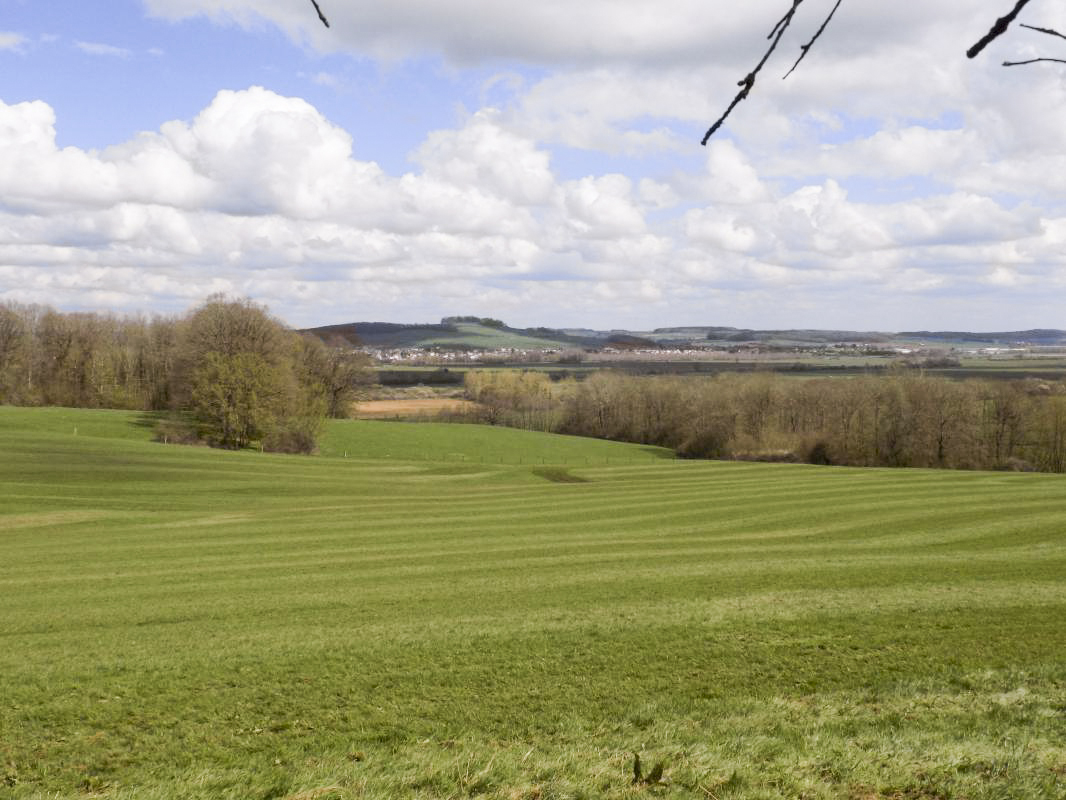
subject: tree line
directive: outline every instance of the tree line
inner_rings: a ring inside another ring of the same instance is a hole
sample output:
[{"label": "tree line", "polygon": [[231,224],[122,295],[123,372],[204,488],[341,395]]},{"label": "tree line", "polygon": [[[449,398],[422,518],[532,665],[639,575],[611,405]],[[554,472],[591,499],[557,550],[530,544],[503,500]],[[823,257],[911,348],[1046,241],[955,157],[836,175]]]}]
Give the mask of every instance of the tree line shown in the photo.
[{"label": "tree line", "polygon": [[482,421],[671,448],[681,457],[803,462],[834,465],[1066,471],[1066,386],[1063,382],[970,380],[958,381],[903,369],[886,376],[799,379],[770,373],[724,374],[714,377],[635,376],[612,372],[596,372],[585,380],[552,385],[546,374],[529,372],[471,372],[467,379],[467,396],[482,405]]},{"label": "tree line", "polygon": [[158,436],[168,441],[202,441],[215,446],[235,449],[257,444],[265,451],[311,452],[326,417],[348,417],[356,387],[367,379],[368,361],[362,356],[326,346],[319,338],[294,332],[253,301],[215,296],[183,315],[150,317],[89,313],[62,313],[46,306],[0,303],[0,403],[15,405],[48,405],[90,408],[111,408],[171,412],[159,423]]}]

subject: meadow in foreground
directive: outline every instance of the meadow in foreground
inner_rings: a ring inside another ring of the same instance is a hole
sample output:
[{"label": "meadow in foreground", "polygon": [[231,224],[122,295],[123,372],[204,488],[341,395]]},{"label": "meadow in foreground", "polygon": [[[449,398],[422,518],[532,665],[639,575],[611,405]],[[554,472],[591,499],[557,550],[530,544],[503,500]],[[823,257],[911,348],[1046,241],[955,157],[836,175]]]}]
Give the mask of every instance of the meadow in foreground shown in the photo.
[{"label": "meadow in foreground", "polygon": [[[0,409],[0,798],[558,798],[695,797],[718,798],[1062,798],[1066,793],[1066,486],[1064,476],[669,461],[639,447],[465,426],[335,423],[317,459],[158,445],[137,413]],[[633,754],[640,754],[646,774],[661,762],[661,781],[633,784]]]}]

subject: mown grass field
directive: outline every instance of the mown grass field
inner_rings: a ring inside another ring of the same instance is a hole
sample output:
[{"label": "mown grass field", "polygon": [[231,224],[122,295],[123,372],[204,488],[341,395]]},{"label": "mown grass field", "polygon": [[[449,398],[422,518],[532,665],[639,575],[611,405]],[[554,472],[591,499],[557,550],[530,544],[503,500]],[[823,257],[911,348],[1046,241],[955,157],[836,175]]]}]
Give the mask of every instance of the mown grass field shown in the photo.
[{"label": "mown grass field", "polygon": [[398,424],[374,420],[331,421],[320,441],[320,455],[328,457],[405,460],[420,462],[459,462],[474,465],[556,465],[575,466],[648,464],[672,457],[672,452],[663,448],[533,432],[511,428],[431,422]]},{"label": "mown grass field", "polygon": [[[136,413],[0,409],[0,798],[409,798],[1063,798],[1066,788],[1066,479],[1055,475],[869,470],[667,460],[625,445],[550,437],[516,438],[517,431],[368,422],[340,423],[329,432],[321,457],[290,457],[157,445]],[[664,771],[656,784],[632,784],[633,753]],[[537,448],[540,464],[499,463],[510,448]]]}]

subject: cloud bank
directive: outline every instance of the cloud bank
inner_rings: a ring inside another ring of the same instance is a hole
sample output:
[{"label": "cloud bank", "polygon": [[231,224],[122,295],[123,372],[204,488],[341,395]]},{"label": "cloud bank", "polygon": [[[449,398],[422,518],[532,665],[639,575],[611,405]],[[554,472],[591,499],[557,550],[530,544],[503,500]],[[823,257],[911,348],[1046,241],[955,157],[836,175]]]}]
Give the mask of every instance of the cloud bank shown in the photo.
[{"label": "cloud bank", "polygon": [[[98,151],[56,146],[56,114],[46,102],[0,104],[0,298],[73,307],[180,310],[215,290],[250,295],[297,325],[360,319],[423,320],[449,313],[489,313],[519,324],[644,326],[686,323],[880,328],[1063,325],[1056,299],[1066,286],[1066,78],[1054,69],[1007,75],[994,62],[968,63],[958,55],[993,21],[985,3],[949,0],[930,10],[846,2],[835,26],[789,82],[767,79],[705,151],[696,144],[756,55],[780,4],[759,0],[741,13],[712,13],[704,3],[675,2],[667,13],[642,1],[441,3],[325,4],[334,27],[327,32],[305,4],[267,0],[145,0],[152,14],[175,20],[203,14],[228,25],[277,25],[308,47],[395,59],[432,51],[454,64],[528,63],[545,69],[513,80],[501,64],[498,99],[461,113],[455,125],[426,132],[405,173],[390,173],[354,147],[352,136],[307,102],[260,87],[220,91],[200,113]],[[608,155],[581,175],[558,167],[564,153]],[[1061,20],[1033,18],[1031,24],[1063,25]],[[1017,36],[1001,47],[1028,48]],[[821,22],[815,6],[804,25]]]}]

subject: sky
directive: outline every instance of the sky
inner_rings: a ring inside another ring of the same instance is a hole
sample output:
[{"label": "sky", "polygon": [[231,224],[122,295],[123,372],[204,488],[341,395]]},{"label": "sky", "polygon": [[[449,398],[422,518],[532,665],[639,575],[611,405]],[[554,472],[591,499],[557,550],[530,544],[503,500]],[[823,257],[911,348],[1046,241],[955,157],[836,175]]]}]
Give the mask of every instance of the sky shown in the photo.
[{"label": "sky", "polygon": [[[296,328],[356,321],[433,322],[450,315],[493,316],[511,325],[643,330],[682,325],[873,330],[1066,328],[1066,65],[1046,63],[1004,69],[1003,60],[1066,56],[1066,42],[1015,26],[973,61],[963,55],[1014,2],[940,0],[934,5],[846,0],[796,73],[781,79],[835,0],[806,0],[752,93],[704,148],[699,141],[764,52],[771,27],[791,4],[785,0],[719,3],[691,0],[388,0],[318,0],[332,27],[323,27],[308,0],[0,0],[0,301],[114,313],[182,313],[217,292],[253,299]],[[1017,22],[1066,31],[1066,4],[1035,0]]]}]

